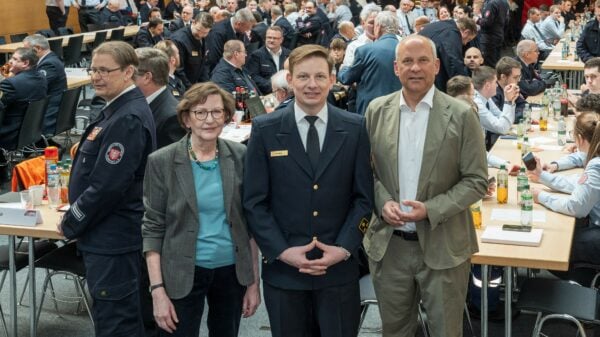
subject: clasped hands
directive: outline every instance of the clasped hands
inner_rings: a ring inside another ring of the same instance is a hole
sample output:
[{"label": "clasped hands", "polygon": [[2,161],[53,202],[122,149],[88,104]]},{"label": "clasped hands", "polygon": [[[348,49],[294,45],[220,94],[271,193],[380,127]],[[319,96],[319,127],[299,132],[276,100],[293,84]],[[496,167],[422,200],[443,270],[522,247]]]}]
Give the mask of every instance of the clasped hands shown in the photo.
[{"label": "clasped hands", "polygon": [[[346,257],[346,250],[338,246],[328,245],[321,242],[314,238],[308,245],[291,247],[283,251],[279,257],[280,260],[293,267],[297,268],[300,272],[315,276],[324,275],[329,267],[343,261]],[[322,258],[311,260],[307,259],[306,254],[315,248],[320,249],[323,253]]]},{"label": "clasped hands", "polygon": [[422,220],[427,217],[427,210],[425,204],[419,201],[407,200],[402,201],[402,205],[412,207],[412,209],[408,212],[402,211],[400,203],[389,199],[384,205],[382,209],[382,217],[387,223],[395,227],[403,226],[407,222],[414,222]]}]

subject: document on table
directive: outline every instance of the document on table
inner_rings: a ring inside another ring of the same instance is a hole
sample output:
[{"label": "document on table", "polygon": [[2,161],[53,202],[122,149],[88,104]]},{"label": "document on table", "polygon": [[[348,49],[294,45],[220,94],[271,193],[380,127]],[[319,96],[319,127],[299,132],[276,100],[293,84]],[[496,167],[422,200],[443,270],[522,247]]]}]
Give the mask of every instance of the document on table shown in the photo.
[{"label": "document on table", "polygon": [[43,222],[40,210],[29,210],[21,208],[20,203],[19,202],[18,207],[16,203],[14,204],[4,204],[0,208],[0,224],[16,226],[35,227],[36,224],[40,224]]},{"label": "document on table", "polygon": [[234,123],[230,123],[224,127],[219,137],[236,142],[242,142],[248,139],[250,135],[251,129],[251,125],[239,125],[236,127]]},{"label": "document on table", "polygon": [[500,226],[487,226],[481,237],[481,241],[485,243],[492,243],[516,245],[531,246],[538,247],[541,243],[543,233],[543,229],[538,228],[534,228],[529,232],[506,231]]},{"label": "document on table", "polygon": [[[520,223],[520,209],[507,209],[493,208],[491,215],[491,220],[499,221],[503,221],[515,223]],[[534,210],[533,213],[533,222],[546,222],[546,211]]]}]

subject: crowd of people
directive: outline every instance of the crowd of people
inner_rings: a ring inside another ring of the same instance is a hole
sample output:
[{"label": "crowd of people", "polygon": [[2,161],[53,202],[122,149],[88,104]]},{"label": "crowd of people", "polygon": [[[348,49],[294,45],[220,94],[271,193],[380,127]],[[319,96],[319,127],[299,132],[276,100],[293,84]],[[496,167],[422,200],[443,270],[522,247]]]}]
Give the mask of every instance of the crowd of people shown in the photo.
[{"label": "crowd of people", "polygon": [[[69,190],[70,208],[56,226],[67,239],[75,239],[85,262],[87,283],[91,295],[96,336],[198,336],[206,300],[210,336],[237,336],[241,318],[253,316],[264,297],[273,337],[309,336],[356,337],[360,313],[359,277],[370,272],[380,308],[384,336],[414,336],[419,303],[426,309],[431,336],[462,336],[463,311],[471,268],[470,257],[479,250],[469,206],[493,191],[488,184],[488,167],[519,169],[519,165],[486,152],[522,118],[528,97],[541,94],[550,83],[540,75],[540,64],[568,30],[580,32],[576,51],[584,62],[585,85],[568,98],[577,115],[572,153],[552,163],[539,163],[528,177],[566,194],[559,196],[533,188],[534,201],[550,209],[586,220],[575,232],[570,270],[559,277],[588,278],[573,267],[579,262],[597,263],[600,257],[595,238],[600,232],[600,125],[600,46],[597,42],[600,4],[563,0],[553,6],[530,7],[513,54],[501,48],[514,37],[513,26],[520,25],[518,5],[511,1],[388,1],[360,4],[354,0],[247,0],[173,0],[165,4],[158,0],[47,0],[47,12],[52,31],[64,27],[70,6],[78,10],[80,30],[140,23],[140,30],[130,42],[108,41],[93,50],[88,71],[96,97],[105,105],[83,134],[74,157]],[[11,76],[0,82],[0,148],[14,149],[26,102],[49,96],[43,132],[52,136],[62,93],[66,88],[65,68],[42,35],[31,35],[9,60]],[[255,117],[247,146],[218,137],[238,109],[232,93],[241,87],[256,96],[273,95],[278,103],[274,112]],[[572,178],[553,175],[554,171],[583,167],[585,172]]]}]

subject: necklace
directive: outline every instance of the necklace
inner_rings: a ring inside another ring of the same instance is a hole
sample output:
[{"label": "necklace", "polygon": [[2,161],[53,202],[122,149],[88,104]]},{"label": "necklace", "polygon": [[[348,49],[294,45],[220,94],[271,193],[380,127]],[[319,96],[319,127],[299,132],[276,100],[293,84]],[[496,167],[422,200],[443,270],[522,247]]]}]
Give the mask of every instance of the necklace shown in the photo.
[{"label": "necklace", "polygon": [[207,171],[211,171],[217,168],[218,164],[218,148],[215,149],[215,157],[212,159],[208,161],[203,162],[198,160],[196,155],[192,149],[192,147],[191,136],[188,140],[188,149],[189,155],[192,161],[198,165],[198,167],[202,169]]}]

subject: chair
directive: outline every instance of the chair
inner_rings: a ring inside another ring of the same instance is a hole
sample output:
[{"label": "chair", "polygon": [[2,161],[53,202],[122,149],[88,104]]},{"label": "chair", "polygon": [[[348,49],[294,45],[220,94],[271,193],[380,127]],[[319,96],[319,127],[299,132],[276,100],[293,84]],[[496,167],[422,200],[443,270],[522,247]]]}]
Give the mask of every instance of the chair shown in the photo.
[{"label": "chair", "polygon": [[78,36],[73,36],[69,38],[67,46],[63,49],[64,55],[64,62],[65,66],[74,66],[76,67],[79,63],[81,59],[81,51],[83,43],[84,35],[76,35]]},{"label": "chair", "polygon": [[100,24],[87,24],[88,32],[93,32],[98,31],[103,29],[103,26]]},{"label": "chair", "polygon": [[41,100],[30,102],[25,114],[19,133],[18,138],[17,149],[22,149],[27,146],[36,142],[42,138],[43,121],[48,101],[48,97],[46,97]]},{"label": "chair", "polygon": [[28,35],[28,33],[21,33],[17,34],[12,34],[10,35],[11,41],[11,43],[22,42]]},{"label": "chair", "polygon": [[63,132],[67,133],[65,144],[66,148],[70,142],[69,132],[75,125],[75,117],[77,110],[78,102],[82,87],[76,87],[78,88],[69,89],[64,91],[63,94],[57,115],[56,126],[55,130],[54,135],[57,135]]},{"label": "chair", "polygon": [[6,40],[5,36],[0,36],[0,45],[6,44]]},{"label": "chair", "polygon": [[61,60],[64,59],[63,48],[62,43],[63,45],[63,40],[62,38],[58,38],[56,39],[48,39],[48,41],[50,48]]},{"label": "chair", "polygon": [[106,40],[107,35],[107,31],[99,31],[95,33],[95,38],[93,42],[92,43],[92,49],[94,49],[96,48]]},{"label": "chair", "polygon": [[35,32],[35,34],[39,34],[47,38],[53,37],[57,36],[56,35],[54,31],[50,29],[43,29]]},{"label": "chair", "polygon": [[537,312],[537,316],[532,337],[540,336],[544,323],[550,320],[564,320],[569,321],[575,324],[578,332],[578,336],[586,337],[585,331],[581,322],[589,323],[597,325],[600,324],[600,316],[598,310],[600,307],[600,297],[596,288],[592,288],[584,287],[570,281],[551,279],[535,278],[531,278],[524,281],[516,306],[517,309]]},{"label": "chair", "polygon": [[77,296],[73,298],[69,297],[61,301],[71,301],[76,298],[79,304],[83,303],[93,325],[93,321],[88,300],[85,290],[85,268],[83,258],[79,256],[77,251],[76,242],[72,241],[42,257],[36,261],[35,266],[38,268],[46,268],[48,273],[44,281],[42,294],[38,313],[36,319],[36,325],[39,320],[46,295],[49,286],[51,290],[56,312],[59,313],[56,295],[52,281],[52,277],[59,275],[72,278],[77,292]]},{"label": "chair", "polygon": [[58,28],[59,36],[71,35],[74,34],[74,30],[70,27],[60,27]]},{"label": "chair", "polygon": [[121,28],[117,29],[113,29],[111,33],[110,40],[111,41],[120,41],[124,40],[124,36],[125,30],[124,28]]}]

